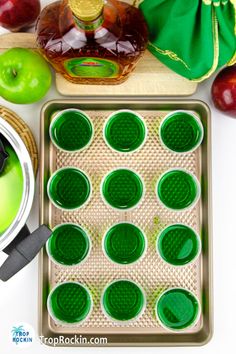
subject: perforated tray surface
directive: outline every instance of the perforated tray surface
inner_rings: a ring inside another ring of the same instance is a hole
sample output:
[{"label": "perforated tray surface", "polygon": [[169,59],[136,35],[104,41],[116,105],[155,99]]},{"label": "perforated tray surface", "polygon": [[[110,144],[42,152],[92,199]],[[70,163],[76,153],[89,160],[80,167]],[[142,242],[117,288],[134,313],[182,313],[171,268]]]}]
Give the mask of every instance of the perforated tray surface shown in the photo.
[{"label": "perforated tray surface", "polygon": [[[76,267],[64,267],[56,265],[49,260],[45,251],[41,252],[40,280],[40,332],[45,336],[57,337],[63,334],[67,337],[82,335],[88,339],[92,337],[106,337],[108,345],[199,345],[204,343],[211,337],[211,234],[210,199],[210,114],[207,106],[198,101],[160,101],[140,99],[136,101],[119,101],[115,100],[103,101],[53,101],[46,104],[42,110],[41,131],[41,222],[47,224],[52,228],[61,223],[74,222],[87,230],[92,240],[92,250],[86,262]],[[84,323],[73,326],[58,325],[50,317],[47,311],[46,301],[49,291],[57,284],[66,281],[77,281],[87,286],[92,294],[94,305],[92,313]],[[202,315],[194,327],[178,334],[162,329],[155,316],[155,302],[161,291],[172,287],[183,287],[192,291],[199,299],[202,309]],[[178,109],[193,110],[202,121],[205,132],[204,140],[200,148],[188,154],[176,154],[169,151],[161,145],[158,135],[158,129],[162,118],[169,112]],[[86,111],[94,125],[94,137],[90,146],[85,150],[71,154],[56,149],[50,141],[48,132],[49,124],[54,113],[65,108],[76,108]],[[63,211],[56,208],[49,202],[46,191],[47,181],[51,174],[58,169],[67,166],[74,166],[84,171],[92,180],[92,197],[87,205],[76,211]],[[101,308],[101,295],[105,286],[112,281],[123,278],[130,279],[141,285],[146,294],[147,306],[145,312],[138,320],[124,324],[116,323],[106,317]],[[173,267],[165,263],[158,255],[156,249],[156,238],[160,231],[170,223],[184,223],[194,228],[202,238],[202,254],[196,262],[184,267]],[[158,178],[164,171],[176,167],[186,169],[195,174],[201,183],[202,189],[201,199],[192,210],[178,212],[170,211],[159,203],[156,196],[155,188]],[[146,123],[148,131],[147,141],[141,149],[131,154],[118,153],[109,148],[104,141],[102,132],[105,121],[112,112],[119,109],[132,109],[142,115]],[[113,224],[126,221],[132,222],[143,230],[148,240],[148,247],[145,256],[135,264],[123,266],[110,262],[102,251],[102,239],[105,233]],[[125,167],[135,171],[142,177],[145,185],[145,195],[138,207],[127,211],[120,211],[110,208],[101,198],[100,187],[103,177],[112,169]]]}]

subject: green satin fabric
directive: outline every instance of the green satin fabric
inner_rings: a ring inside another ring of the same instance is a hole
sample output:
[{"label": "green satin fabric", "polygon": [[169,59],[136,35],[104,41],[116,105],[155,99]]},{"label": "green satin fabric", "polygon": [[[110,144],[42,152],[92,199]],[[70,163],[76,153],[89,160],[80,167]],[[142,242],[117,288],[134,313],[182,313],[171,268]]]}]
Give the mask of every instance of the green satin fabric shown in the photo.
[{"label": "green satin fabric", "polygon": [[160,61],[179,74],[191,80],[203,80],[210,76],[214,71],[226,64],[232,64],[236,62],[236,0],[143,0],[140,5],[140,9],[143,13],[148,25],[150,37],[149,49]]}]

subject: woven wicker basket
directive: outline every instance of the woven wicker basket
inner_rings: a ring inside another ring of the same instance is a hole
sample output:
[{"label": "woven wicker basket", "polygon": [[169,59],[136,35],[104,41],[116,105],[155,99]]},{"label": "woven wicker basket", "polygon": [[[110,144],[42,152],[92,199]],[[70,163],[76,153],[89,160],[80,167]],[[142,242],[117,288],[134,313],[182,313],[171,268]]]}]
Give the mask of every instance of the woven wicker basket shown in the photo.
[{"label": "woven wicker basket", "polygon": [[36,143],[33,135],[30,129],[26,123],[15,113],[7,108],[0,106],[0,116],[10,124],[15,130],[19,135],[24,143],[31,157],[32,162],[35,175],[36,176],[37,175],[38,165],[38,152]]}]

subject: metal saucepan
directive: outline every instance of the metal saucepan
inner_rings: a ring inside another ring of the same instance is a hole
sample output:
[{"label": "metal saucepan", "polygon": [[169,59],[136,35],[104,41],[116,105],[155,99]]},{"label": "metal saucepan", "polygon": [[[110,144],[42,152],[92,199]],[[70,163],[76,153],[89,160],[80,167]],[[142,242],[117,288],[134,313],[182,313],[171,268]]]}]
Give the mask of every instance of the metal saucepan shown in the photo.
[{"label": "metal saucepan", "polygon": [[0,279],[6,281],[9,279],[31,261],[36,256],[51,234],[51,231],[44,225],[41,226],[31,234],[26,226],[26,222],[31,210],[34,196],[35,182],[31,159],[27,149],[21,138],[11,126],[5,120],[0,117],[0,249],[9,256],[0,267]]}]

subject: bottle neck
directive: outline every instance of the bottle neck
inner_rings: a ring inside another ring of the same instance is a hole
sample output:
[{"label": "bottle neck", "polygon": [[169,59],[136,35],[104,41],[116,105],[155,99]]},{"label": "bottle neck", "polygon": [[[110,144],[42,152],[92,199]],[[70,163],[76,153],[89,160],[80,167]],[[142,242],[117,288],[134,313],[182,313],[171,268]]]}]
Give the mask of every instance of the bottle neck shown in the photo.
[{"label": "bottle neck", "polygon": [[76,16],[74,17],[76,25],[81,29],[85,31],[94,31],[100,27],[104,21],[104,18],[102,13],[98,18],[92,21],[83,21],[77,18]]}]

